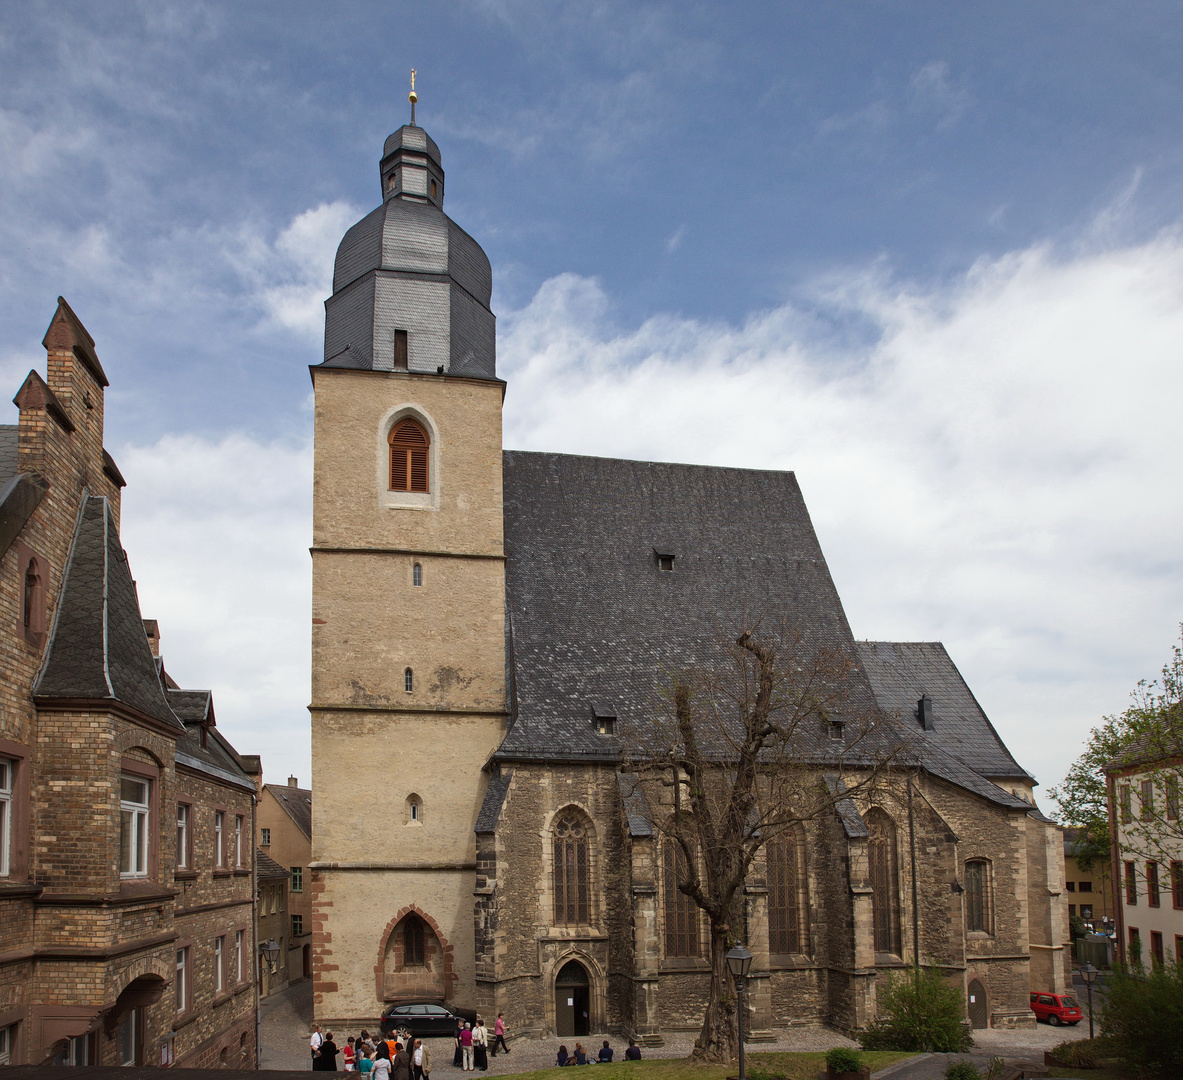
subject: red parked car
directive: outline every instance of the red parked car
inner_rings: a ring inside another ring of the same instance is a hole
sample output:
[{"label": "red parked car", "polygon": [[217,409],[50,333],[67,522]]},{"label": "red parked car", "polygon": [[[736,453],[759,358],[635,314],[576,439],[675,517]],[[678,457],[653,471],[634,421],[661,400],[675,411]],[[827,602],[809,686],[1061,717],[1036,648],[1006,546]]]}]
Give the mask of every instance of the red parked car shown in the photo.
[{"label": "red parked car", "polygon": [[1069,995],[1042,993],[1030,993],[1030,1006],[1038,1021],[1045,1021],[1053,1026],[1078,1024],[1083,1018],[1083,1013],[1076,999]]}]

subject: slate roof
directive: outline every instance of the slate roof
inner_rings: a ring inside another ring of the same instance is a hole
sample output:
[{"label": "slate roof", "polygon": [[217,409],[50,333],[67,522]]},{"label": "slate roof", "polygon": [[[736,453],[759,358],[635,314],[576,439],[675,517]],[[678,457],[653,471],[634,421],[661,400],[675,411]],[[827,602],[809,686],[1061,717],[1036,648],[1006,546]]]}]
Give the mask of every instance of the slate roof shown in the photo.
[{"label": "slate roof", "polygon": [[285,810],[305,836],[311,839],[312,829],[312,790],[283,785],[265,784],[265,788]]},{"label": "slate roof", "polygon": [[[503,456],[507,610],[507,684],[510,694],[510,729],[494,757],[498,760],[618,761],[625,738],[642,736],[653,710],[662,706],[657,690],[678,669],[713,666],[741,628],[760,622],[774,630],[783,621],[801,631],[806,643],[844,652],[854,659],[844,705],[847,720],[895,714],[862,749],[870,757],[893,749],[901,763],[915,764],[992,802],[1026,811],[1030,805],[984,777],[977,767],[994,769],[991,775],[1030,778],[1009,755],[940,644],[892,653],[889,660],[856,646],[793,473],[506,451]],[[911,679],[920,671],[933,679],[928,691],[938,702],[936,731],[925,734],[900,706],[916,707]],[[806,759],[825,764],[838,758],[824,725],[802,730],[796,749]],[[616,735],[599,735],[594,728],[595,715],[616,715]],[[660,570],[658,555],[674,556],[673,571]],[[858,757],[846,749],[844,759],[853,764]]]},{"label": "slate roof", "polygon": [[260,880],[271,880],[289,877],[289,871],[276,862],[270,855],[260,849],[256,848],[256,861],[257,875]]},{"label": "slate roof", "polygon": [[[186,733],[177,739],[176,750],[177,762],[253,791],[256,784],[242,766],[236,751],[216,728],[211,692],[207,690],[186,690],[167,686],[166,695],[173,710],[184,725]],[[157,671],[163,673],[162,665]]]},{"label": "slate roof", "polygon": [[0,425],[0,484],[18,474],[18,441],[19,425]]},{"label": "slate roof", "polygon": [[[636,733],[657,704],[657,688],[671,670],[719,662],[720,646],[753,620],[792,621],[815,647],[827,646],[854,654],[853,639],[793,473],[507,451],[503,454],[507,593],[510,647],[511,727],[496,756],[511,759],[617,760],[621,739],[595,733],[594,709],[616,712],[618,734]],[[871,715],[877,707],[865,678],[857,668],[851,675],[847,704],[852,713]],[[658,570],[657,553],[675,556],[673,572]],[[814,749],[829,755],[820,724]]]},{"label": "slate roof", "polygon": [[41,668],[32,690],[36,699],[81,699],[117,701],[179,731],[184,729],[166,699],[144,629],[134,585],[109,505],[105,497],[84,496],[63,575],[63,583]]},{"label": "slate roof", "polygon": [[[1017,763],[997,733],[943,646],[941,642],[904,642],[860,641],[855,644],[879,705],[888,713],[900,717],[905,726],[912,725],[925,745],[931,744],[960,760],[984,778],[1032,780],[1031,775]],[[926,693],[933,701],[933,730],[922,731],[916,715],[918,701]]]},{"label": "slate roof", "polygon": [[477,834],[494,832],[512,779],[512,771],[505,771],[490,779],[474,829]]}]

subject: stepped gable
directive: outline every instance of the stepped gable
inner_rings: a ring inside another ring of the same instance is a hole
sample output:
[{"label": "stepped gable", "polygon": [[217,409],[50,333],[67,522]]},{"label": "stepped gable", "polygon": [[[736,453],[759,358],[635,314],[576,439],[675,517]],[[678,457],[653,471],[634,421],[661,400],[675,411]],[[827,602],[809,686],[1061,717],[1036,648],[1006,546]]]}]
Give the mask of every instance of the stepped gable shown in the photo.
[{"label": "stepped gable", "polygon": [[[904,642],[860,641],[855,644],[879,705],[889,714],[900,717],[906,731],[911,724],[916,729],[923,744],[933,746],[958,759],[981,776],[989,779],[1033,781],[1033,777],[1017,763],[995,730],[942,644],[938,642]],[[933,730],[921,731],[917,713],[918,701],[926,693],[932,700]]]},{"label": "stepped gable", "polygon": [[[660,683],[681,667],[718,663],[721,645],[757,619],[774,626],[787,619],[801,630],[809,645],[855,653],[853,638],[793,473],[507,451],[503,454],[511,728],[496,756],[501,759],[613,760],[619,756],[620,735],[635,731],[655,709]],[[853,719],[874,715],[877,708],[864,674],[856,667],[851,674],[847,706]],[[823,761],[834,756],[822,724],[803,733],[802,753]],[[593,719],[615,713],[615,736],[597,734]],[[661,570],[661,557],[673,558],[673,570]],[[889,724],[880,738],[894,738]]]},{"label": "stepped gable", "polygon": [[184,728],[167,701],[146,635],[129,567],[107,499],[100,496],[84,496],[63,575],[63,583],[43,663],[32,692],[35,700],[49,704],[58,699],[117,702],[178,732]]}]

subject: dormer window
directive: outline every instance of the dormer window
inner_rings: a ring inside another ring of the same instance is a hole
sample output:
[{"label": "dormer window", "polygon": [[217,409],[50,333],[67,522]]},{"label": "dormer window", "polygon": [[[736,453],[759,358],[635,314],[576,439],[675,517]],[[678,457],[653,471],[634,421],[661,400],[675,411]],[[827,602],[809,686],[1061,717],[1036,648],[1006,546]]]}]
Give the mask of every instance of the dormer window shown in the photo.
[{"label": "dormer window", "polygon": [[828,721],[828,731],[830,742],[844,742],[845,738],[844,731],[845,724],[840,721]]},{"label": "dormer window", "polygon": [[615,710],[604,706],[593,706],[593,726],[598,735],[605,736],[614,736],[616,719]]}]

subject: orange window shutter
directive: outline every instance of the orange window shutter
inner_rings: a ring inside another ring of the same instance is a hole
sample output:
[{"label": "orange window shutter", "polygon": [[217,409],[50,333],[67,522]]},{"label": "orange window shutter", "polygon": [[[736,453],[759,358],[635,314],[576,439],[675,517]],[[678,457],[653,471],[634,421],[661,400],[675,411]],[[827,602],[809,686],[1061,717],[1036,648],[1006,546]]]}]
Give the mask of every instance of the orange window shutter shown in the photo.
[{"label": "orange window shutter", "polygon": [[408,490],[408,453],[404,448],[397,446],[391,446],[391,490]]},{"label": "orange window shutter", "polygon": [[409,454],[410,460],[410,490],[417,492],[428,492],[428,462],[427,449],[412,449]]}]

